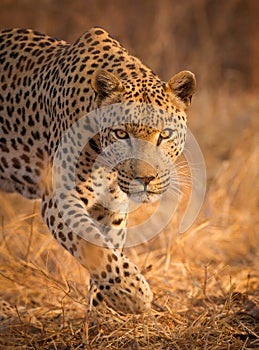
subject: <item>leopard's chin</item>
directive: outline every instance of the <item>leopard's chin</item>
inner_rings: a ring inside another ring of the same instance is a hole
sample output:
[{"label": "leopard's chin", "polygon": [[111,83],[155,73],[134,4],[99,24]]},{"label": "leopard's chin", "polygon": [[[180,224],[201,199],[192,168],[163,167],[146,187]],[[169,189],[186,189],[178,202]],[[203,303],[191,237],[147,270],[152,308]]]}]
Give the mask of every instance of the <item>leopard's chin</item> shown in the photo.
[{"label": "leopard's chin", "polygon": [[137,203],[153,203],[157,201],[161,198],[161,194],[159,193],[150,192],[146,191],[141,191],[137,192],[134,192],[128,193],[129,199]]}]

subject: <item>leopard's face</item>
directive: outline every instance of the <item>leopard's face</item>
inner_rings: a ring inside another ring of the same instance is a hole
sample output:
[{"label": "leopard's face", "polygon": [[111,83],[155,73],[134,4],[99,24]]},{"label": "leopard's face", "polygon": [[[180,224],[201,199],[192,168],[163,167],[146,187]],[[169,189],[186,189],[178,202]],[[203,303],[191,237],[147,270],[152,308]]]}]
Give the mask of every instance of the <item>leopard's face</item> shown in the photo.
[{"label": "leopard's face", "polygon": [[141,126],[130,124],[125,124],[111,129],[109,134],[110,140],[110,144],[114,145],[113,149],[115,150],[118,161],[115,167],[117,174],[118,183],[122,191],[126,193],[131,199],[137,202],[152,202],[158,200],[162,194],[168,190],[172,181],[172,176],[173,164],[183,149],[186,129],[185,124],[179,137],[179,130],[173,125],[167,127],[161,130],[147,125],[144,130]]},{"label": "leopard's face", "polygon": [[140,90],[137,85],[133,87],[128,84],[120,86],[117,91],[105,96],[101,105],[100,140],[106,161],[110,162],[110,166],[117,172],[117,178],[120,189],[136,202],[153,202],[159,199],[163,193],[169,189],[172,181],[173,164],[183,150],[187,131],[186,120],[186,103],[170,90],[167,85],[155,80],[152,87],[151,82],[143,87],[143,81]]}]

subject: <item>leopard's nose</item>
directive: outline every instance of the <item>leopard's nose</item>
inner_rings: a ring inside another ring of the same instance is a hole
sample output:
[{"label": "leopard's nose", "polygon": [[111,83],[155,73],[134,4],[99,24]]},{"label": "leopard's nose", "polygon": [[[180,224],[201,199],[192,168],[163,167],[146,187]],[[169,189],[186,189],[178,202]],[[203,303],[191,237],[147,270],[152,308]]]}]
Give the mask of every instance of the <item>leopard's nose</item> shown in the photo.
[{"label": "leopard's nose", "polygon": [[155,179],[155,176],[138,176],[140,177],[135,177],[135,180],[137,180],[142,183],[146,186],[153,180]]}]

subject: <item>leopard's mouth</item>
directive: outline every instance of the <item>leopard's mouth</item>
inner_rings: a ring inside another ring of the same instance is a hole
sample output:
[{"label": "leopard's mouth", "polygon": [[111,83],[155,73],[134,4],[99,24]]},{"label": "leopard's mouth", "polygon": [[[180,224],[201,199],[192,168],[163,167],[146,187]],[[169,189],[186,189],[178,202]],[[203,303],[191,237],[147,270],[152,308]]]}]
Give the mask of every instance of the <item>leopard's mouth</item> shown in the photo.
[{"label": "leopard's mouth", "polygon": [[133,201],[139,203],[147,203],[154,202],[160,199],[162,194],[167,191],[170,182],[167,179],[162,182],[160,178],[153,179],[153,180],[146,183],[144,181],[140,181],[139,178],[134,178],[130,180],[126,181],[124,177],[118,176],[118,183],[121,190]]}]

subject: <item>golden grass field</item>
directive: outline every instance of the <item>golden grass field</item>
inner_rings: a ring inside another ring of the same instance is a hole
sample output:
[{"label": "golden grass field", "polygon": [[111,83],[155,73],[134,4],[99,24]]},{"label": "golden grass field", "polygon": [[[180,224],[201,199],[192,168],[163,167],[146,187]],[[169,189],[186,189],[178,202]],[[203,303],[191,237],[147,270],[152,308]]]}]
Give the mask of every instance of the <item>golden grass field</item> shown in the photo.
[{"label": "golden grass field", "polygon": [[[249,68],[250,80],[246,83],[247,72],[240,71],[229,78],[221,72],[212,83],[208,77],[212,62],[204,59],[204,51],[200,51],[200,67],[194,54],[194,68],[189,58],[184,61],[185,67],[176,62],[172,66],[172,71],[168,72],[169,61],[175,59],[170,51],[171,59],[166,61],[163,45],[167,45],[168,13],[171,8],[171,1],[161,0],[161,6],[156,25],[161,25],[157,42],[157,53],[147,63],[167,78],[177,70],[187,68],[197,72],[198,88],[190,110],[190,128],[200,144],[207,166],[208,179],[207,192],[200,215],[188,231],[179,235],[176,216],[165,230],[150,242],[126,251],[132,260],[142,269],[154,293],[154,302],[151,310],[145,314],[136,316],[118,314],[104,304],[98,309],[89,311],[87,298],[88,274],[52,237],[40,217],[39,202],[26,200],[18,195],[1,193],[0,198],[1,237],[0,242],[0,298],[12,306],[9,312],[11,317],[0,319],[0,350],[11,349],[105,349],[236,350],[259,349],[259,136],[259,105],[256,74],[258,70],[252,54]],[[95,23],[111,30],[114,22],[114,32],[134,49],[133,39],[137,41],[135,54],[145,61],[139,49],[144,35],[130,34],[130,23],[121,21],[127,14],[133,21],[136,2],[123,2],[126,8],[119,8],[119,2],[114,0],[110,2],[112,10],[104,14],[100,9],[105,1],[86,1],[91,8],[91,18],[79,0],[71,4],[66,0],[59,14],[58,2],[40,1],[34,16],[28,11],[31,1],[20,1],[4,0],[0,5],[0,27],[27,26],[57,36],[71,40]],[[240,2],[230,0],[226,6],[220,1],[222,21],[227,11],[236,10]],[[187,21],[191,15],[186,12],[186,5],[177,5],[177,14]],[[207,44],[209,37],[216,53],[216,44],[203,26],[204,32],[200,34]],[[188,4],[199,5],[199,10],[206,1],[188,0]],[[148,11],[145,18],[147,29],[153,19]],[[216,63],[220,66],[221,61],[217,55]],[[147,48],[152,56],[152,50],[147,43]],[[144,14],[145,0],[141,5]],[[68,23],[72,31],[68,35]],[[135,26],[140,30],[138,19]],[[156,2],[151,0],[153,8]],[[163,63],[167,68],[163,70]]]}]

